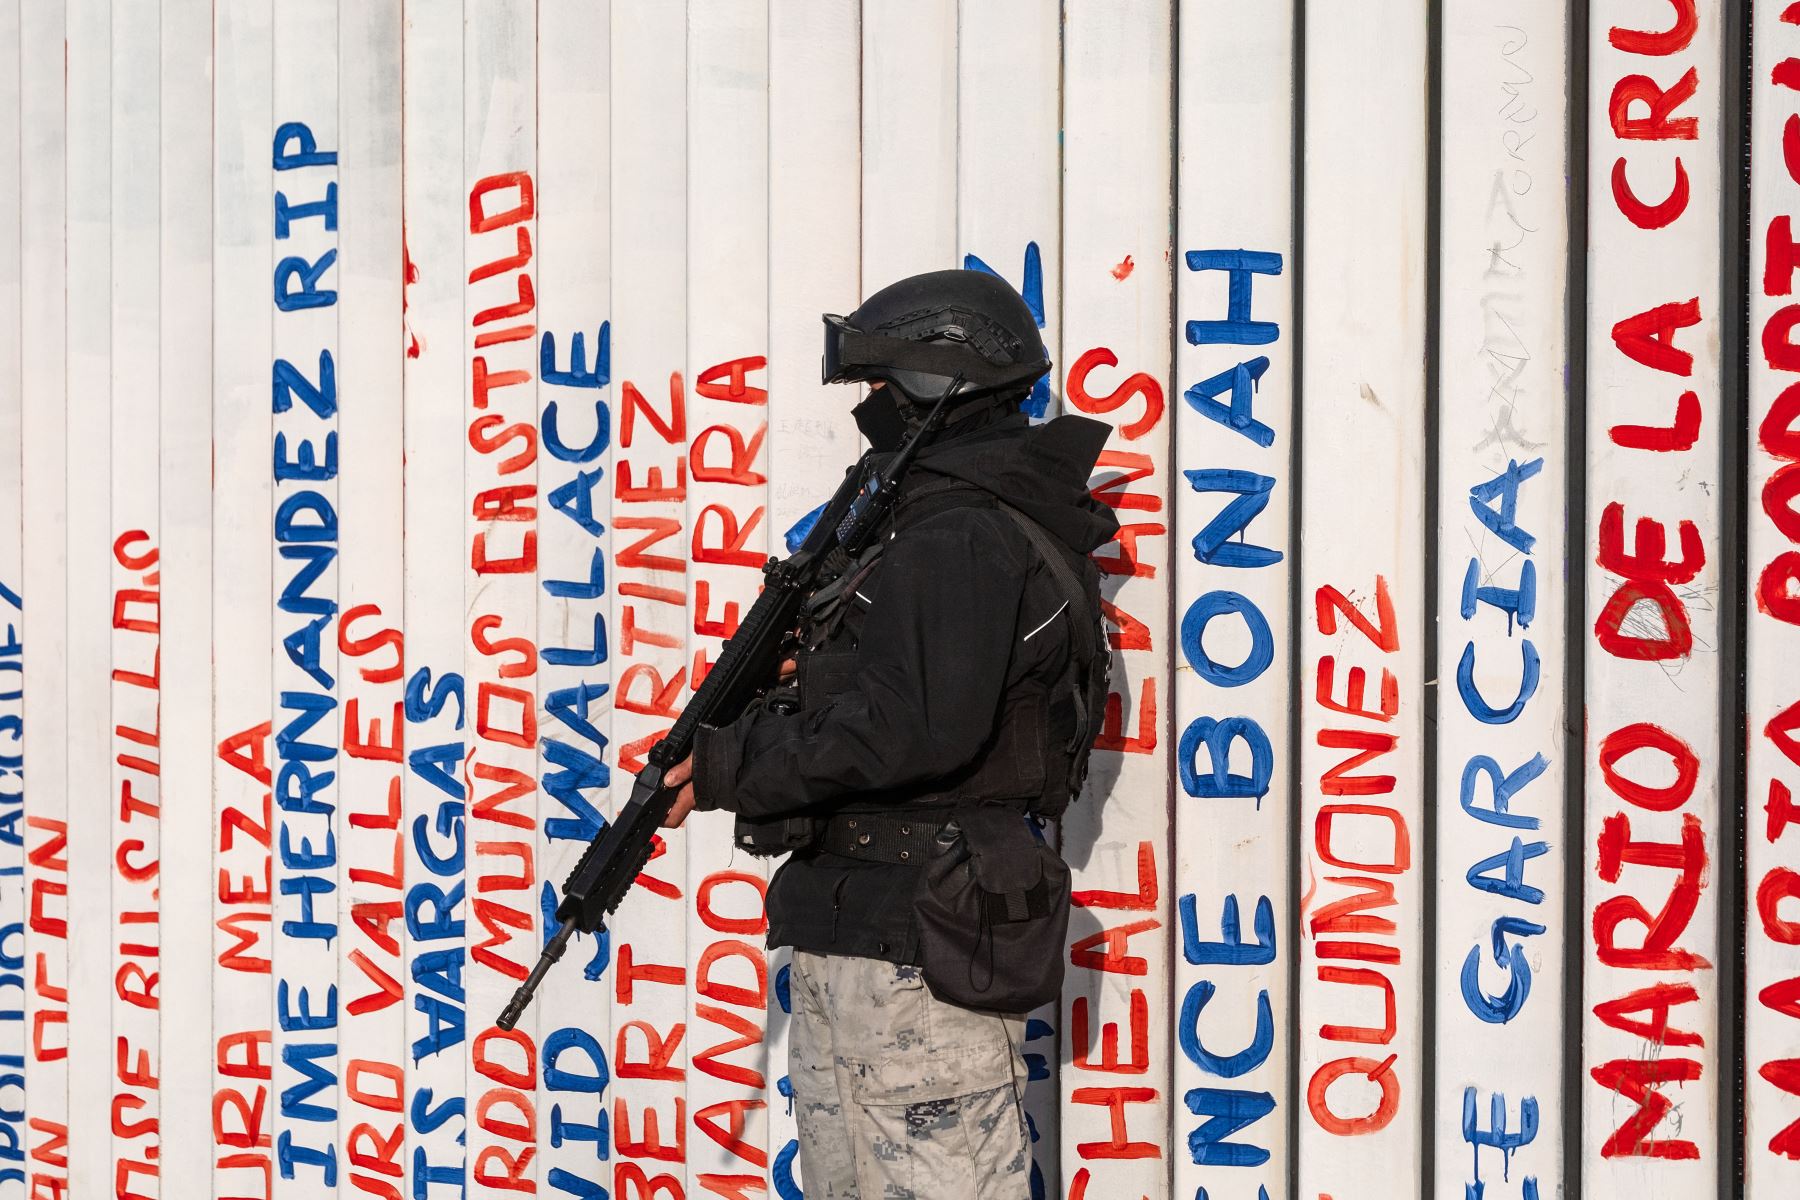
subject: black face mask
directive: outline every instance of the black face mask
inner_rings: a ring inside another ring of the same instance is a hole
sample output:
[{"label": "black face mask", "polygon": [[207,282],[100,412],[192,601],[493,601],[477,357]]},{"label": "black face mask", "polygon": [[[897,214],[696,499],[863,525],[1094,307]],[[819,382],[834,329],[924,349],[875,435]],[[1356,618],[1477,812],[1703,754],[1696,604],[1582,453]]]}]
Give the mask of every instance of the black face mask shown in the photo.
[{"label": "black face mask", "polygon": [[911,424],[900,409],[891,386],[873,389],[852,411],[853,420],[873,449],[885,453],[899,449],[910,432]]},{"label": "black face mask", "polygon": [[[930,407],[901,402],[898,398],[903,394],[893,384],[872,391],[851,411],[854,421],[873,449],[885,453],[896,451],[925,421]],[[1007,408],[1008,404],[995,396],[963,404],[953,411],[946,427],[929,440],[933,444],[952,436],[959,436],[958,427],[986,424],[984,420],[973,420]]]}]

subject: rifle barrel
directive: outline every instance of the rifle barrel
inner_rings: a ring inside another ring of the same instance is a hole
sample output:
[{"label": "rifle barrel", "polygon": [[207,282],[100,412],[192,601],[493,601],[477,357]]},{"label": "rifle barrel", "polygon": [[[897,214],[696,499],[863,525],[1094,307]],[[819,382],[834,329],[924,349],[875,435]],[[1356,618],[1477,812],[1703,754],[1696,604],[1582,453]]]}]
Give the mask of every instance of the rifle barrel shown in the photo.
[{"label": "rifle barrel", "polygon": [[526,979],[515,992],[496,1022],[497,1026],[504,1031],[512,1031],[533,997],[537,988],[551,967],[561,959],[575,928],[572,923],[564,922],[546,945],[539,959]]}]

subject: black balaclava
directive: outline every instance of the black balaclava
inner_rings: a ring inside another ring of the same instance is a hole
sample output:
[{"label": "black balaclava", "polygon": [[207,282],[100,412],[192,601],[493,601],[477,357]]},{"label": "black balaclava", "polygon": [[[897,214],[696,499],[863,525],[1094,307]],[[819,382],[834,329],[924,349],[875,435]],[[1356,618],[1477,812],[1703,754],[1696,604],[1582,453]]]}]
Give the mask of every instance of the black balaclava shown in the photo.
[{"label": "black balaclava", "polygon": [[[892,385],[871,390],[852,410],[853,420],[872,448],[884,452],[896,451],[906,439],[923,425],[936,399],[916,402]],[[952,412],[942,427],[927,442],[932,444],[957,438],[985,427],[1006,414],[1016,410],[1028,392],[976,397]]]}]

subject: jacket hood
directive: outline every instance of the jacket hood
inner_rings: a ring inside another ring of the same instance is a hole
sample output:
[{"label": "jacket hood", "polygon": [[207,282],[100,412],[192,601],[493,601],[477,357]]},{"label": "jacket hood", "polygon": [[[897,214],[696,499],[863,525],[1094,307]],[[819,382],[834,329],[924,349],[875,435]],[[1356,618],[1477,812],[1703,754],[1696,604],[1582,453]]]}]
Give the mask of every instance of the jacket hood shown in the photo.
[{"label": "jacket hood", "polygon": [[1078,553],[1086,554],[1112,539],[1119,525],[1111,509],[1095,500],[1088,490],[1095,463],[1112,429],[1103,422],[1069,414],[1035,426],[1022,414],[1011,413],[972,433],[923,447],[913,467],[916,471],[953,478],[978,486],[1025,513]]}]

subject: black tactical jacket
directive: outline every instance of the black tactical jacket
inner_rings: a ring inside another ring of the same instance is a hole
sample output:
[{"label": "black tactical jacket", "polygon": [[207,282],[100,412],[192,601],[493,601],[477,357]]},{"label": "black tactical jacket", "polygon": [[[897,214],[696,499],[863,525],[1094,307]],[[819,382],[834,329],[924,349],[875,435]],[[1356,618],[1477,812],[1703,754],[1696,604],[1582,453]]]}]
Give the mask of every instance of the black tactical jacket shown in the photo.
[{"label": "black tactical jacket", "polygon": [[[1103,423],[1069,415],[1032,427],[1021,414],[1010,413],[923,450],[904,484],[884,552],[861,581],[840,633],[800,662],[801,711],[784,716],[758,708],[722,729],[702,727],[694,749],[697,806],[757,818],[859,812],[906,814],[940,822],[954,803],[973,799],[1024,805],[1046,786],[1046,757],[1041,746],[1042,710],[1069,662],[1071,625],[1047,568],[1014,521],[991,504],[990,494],[1021,510],[1082,556],[1111,538],[1118,521],[1088,494],[1089,477],[1109,431]],[[789,855],[768,889],[769,946],[916,963],[913,894],[920,873],[911,865],[866,862],[811,849]],[[956,503],[942,502],[952,480],[978,486]]]}]

